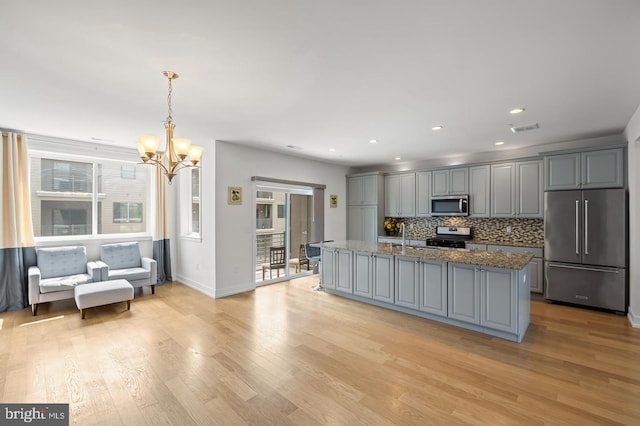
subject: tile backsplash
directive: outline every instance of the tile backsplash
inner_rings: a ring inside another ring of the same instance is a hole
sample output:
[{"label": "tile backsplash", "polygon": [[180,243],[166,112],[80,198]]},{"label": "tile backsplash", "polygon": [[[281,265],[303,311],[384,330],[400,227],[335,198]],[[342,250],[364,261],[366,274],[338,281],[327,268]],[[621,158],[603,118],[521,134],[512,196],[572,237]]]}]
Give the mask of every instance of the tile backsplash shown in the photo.
[{"label": "tile backsplash", "polygon": [[[401,220],[406,224],[407,232],[407,238],[414,239],[425,239],[435,236],[437,226],[468,226],[472,228],[472,237],[476,240],[489,240],[497,242],[512,243],[525,243],[542,244],[544,240],[543,219],[486,218],[444,217],[432,217],[422,218],[405,218]],[[508,227],[510,227],[511,232],[507,232]]]}]

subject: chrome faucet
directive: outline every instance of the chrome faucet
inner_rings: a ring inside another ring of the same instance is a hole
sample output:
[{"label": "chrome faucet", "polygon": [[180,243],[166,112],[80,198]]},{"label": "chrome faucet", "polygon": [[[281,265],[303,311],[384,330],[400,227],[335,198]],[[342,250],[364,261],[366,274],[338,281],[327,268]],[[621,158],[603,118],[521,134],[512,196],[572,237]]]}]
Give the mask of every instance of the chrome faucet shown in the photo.
[{"label": "chrome faucet", "polygon": [[402,234],[402,249],[404,249],[405,248],[406,238],[405,239],[406,229],[405,224],[406,223],[402,222],[400,227],[400,231]]}]

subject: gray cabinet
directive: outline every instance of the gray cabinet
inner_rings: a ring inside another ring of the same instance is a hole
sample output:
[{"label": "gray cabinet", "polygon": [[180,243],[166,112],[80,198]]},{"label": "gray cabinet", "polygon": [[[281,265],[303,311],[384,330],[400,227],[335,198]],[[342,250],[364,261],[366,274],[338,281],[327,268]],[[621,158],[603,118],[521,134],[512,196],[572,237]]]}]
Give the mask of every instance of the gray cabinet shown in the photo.
[{"label": "gray cabinet", "polygon": [[416,216],[423,217],[430,216],[430,204],[431,186],[431,182],[432,172],[420,172],[416,173]]},{"label": "gray cabinet", "polygon": [[377,238],[378,233],[382,231],[382,224],[384,220],[384,212],[382,206],[384,195],[384,183],[383,176],[377,172],[371,174],[348,176],[347,181],[348,194],[347,199],[348,208],[347,211],[347,233],[348,239],[375,242]]},{"label": "gray cabinet", "polygon": [[491,217],[515,217],[542,218],[544,209],[543,204],[543,187],[542,160],[537,160],[498,164],[491,165]]},{"label": "gray cabinet", "polygon": [[335,256],[336,250],[331,248],[321,248],[320,277],[320,281],[323,286],[330,289],[335,289]]},{"label": "gray cabinet", "polygon": [[493,329],[515,334],[518,330],[518,298],[517,271],[490,267],[482,267],[480,273],[481,279],[480,304],[480,324]]},{"label": "gray cabinet", "polygon": [[394,257],[391,255],[385,255],[375,254],[373,257],[373,285],[372,283],[373,293],[372,298],[381,301],[389,303],[394,303]]},{"label": "gray cabinet", "polygon": [[419,307],[419,282],[420,272],[418,258],[395,256],[395,304],[401,306],[417,310]]},{"label": "gray cabinet", "polygon": [[490,168],[490,165],[469,167],[469,217],[489,217],[491,212],[490,211]]},{"label": "gray cabinet", "polygon": [[541,248],[494,245],[487,245],[487,251],[502,251],[516,253],[532,253],[534,257],[531,261],[529,275],[529,286],[531,292],[543,294],[544,290],[543,256],[543,249]]},{"label": "gray cabinet", "polygon": [[373,293],[373,288],[372,261],[373,255],[369,253],[353,252],[353,259],[354,264],[353,271],[353,294],[364,297],[371,298]]},{"label": "gray cabinet", "polygon": [[385,215],[392,217],[415,217],[415,173],[404,173],[406,174],[389,175],[385,177]]},{"label": "gray cabinet", "polygon": [[348,201],[349,205],[360,205],[377,204],[379,174],[369,174],[371,175],[352,176],[348,177]]},{"label": "gray cabinet", "polygon": [[420,260],[418,265],[420,273],[419,284],[419,303],[418,310],[437,315],[447,316],[447,262],[437,261]]},{"label": "gray cabinet", "polygon": [[458,195],[463,195],[469,193],[468,185],[469,181],[468,176],[469,169],[465,167],[463,168],[459,168],[436,170],[432,171],[432,187],[431,196]]},{"label": "gray cabinet", "polygon": [[348,240],[376,241],[378,234],[378,207],[374,205],[370,206],[348,206]]},{"label": "gray cabinet", "polygon": [[480,278],[478,266],[464,264],[448,263],[448,317],[457,320],[474,324],[480,324]]},{"label": "gray cabinet", "polygon": [[623,149],[618,147],[613,149],[589,151],[584,152],[545,156],[545,178],[544,187],[545,191],[554,190],[577,189],[610,188],[620,188],[624,186],[624,176]]},{"label": "gray cabinet", "polygon": [[449,263],[448,289],[449,293],[448,305],[449,309],[448,317],[461,321],[474,324],[511,335],[516,335],[519,342],[523,337],[529,322],[529,293],[526,288],[527,274],[527,266],[521,271],[483,266]]},{"label": "gray cabinet", "polygon": [[334,257],[334,266],[335,290],[347,293],[353,293],[352,258],[354,253],[350,250],[336,250]]}]

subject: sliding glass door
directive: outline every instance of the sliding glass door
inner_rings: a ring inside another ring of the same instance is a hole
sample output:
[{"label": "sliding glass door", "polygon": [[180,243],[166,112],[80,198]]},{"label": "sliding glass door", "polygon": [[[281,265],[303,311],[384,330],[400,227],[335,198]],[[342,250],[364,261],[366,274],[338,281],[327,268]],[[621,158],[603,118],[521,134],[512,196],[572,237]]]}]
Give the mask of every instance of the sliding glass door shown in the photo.
[{"label": "sliding glass door", "polygon": [[256,183],[255,250],[255,275],[257,284],[286,280],[298,274],[311,273],[313,267],[306,257],[304,250],[304,244],[310,241],[312,231],[313,213],[313,190],[309,188]]}]

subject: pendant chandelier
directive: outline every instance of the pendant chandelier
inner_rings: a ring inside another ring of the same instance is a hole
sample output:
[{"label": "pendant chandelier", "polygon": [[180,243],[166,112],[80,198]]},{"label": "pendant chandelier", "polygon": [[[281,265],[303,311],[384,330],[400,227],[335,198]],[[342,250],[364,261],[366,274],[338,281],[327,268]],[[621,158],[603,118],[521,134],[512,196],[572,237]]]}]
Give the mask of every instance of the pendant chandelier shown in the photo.
[{"label": "pendant chandelier", "polygon": [[172,88],[172,81],[178,78],[177,74],[171,71],[163,71],[162,74],[166,76],[168,80],[168,95],[167,99],[168,107],[168,115],[164,124],[166,132],[166,143],[164,152],[157,152],[160,141],[158,137],[151,135],[141,135],[137,142],[137,146],[139,154],[144,164],[154,165],[162,170],[163,174],[167,176],[169,184],[171,184],[173,177],[181,170],[185,168],[196,168],[202,155],[203,147],[191,145],[191,140],[184,138],[174,138],[173,133],[175,126],[172,119],[172,108],[171,104]]}]

